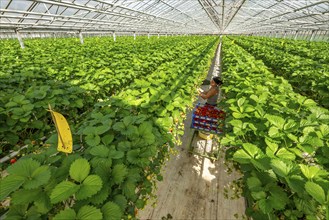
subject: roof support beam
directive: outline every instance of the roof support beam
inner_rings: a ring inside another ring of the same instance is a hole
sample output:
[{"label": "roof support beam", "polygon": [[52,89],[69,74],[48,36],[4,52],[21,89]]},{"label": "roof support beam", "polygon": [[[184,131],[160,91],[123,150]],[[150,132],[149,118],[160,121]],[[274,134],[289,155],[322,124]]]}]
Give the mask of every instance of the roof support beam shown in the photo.
[{"label": "roof support beam", "polygon": [[202,25],[203,27],[204,25],[204,24],[198,20],[195,19],[186,13],[177,8],[162,0],[159,0],[159,1],[168,6],[172,8],[172,9],[177,11],[181,13],[182,14],[183,14],[189,18],[193,21]]},{"label": "roof support beam", "polygon": [[[43,20],[46,22],[36,24],[32,24],[20,23],[19,29],[22,30],[44,25],[49,25],[52,21],[66,22],[70,21],[76,23],[80,23],[89,25],[91,22],[94,26],[95,24],[104,25],[111,25],[115,26],[116,25],[125,27],[129,26],[138,28],[145,28],[145,23],[141,24],[135,24],[128,22],[116,22],[103,20],[88,18],[79,18],[72,16],[67,16],[50,14],[46,14],[34,12],[29,12],[10,10],[6,10],[0,9],[0,12],[5,11],[5,12],[30,15],[43,16],[43,18],[29,18],[32,20]],[[14,17],[16,16],[4,16],[0,15],[0,17],[16,18]],[[152,27],[152,25],[147,23],[148,27]],[[174,28],[174,26],[172,25],[168,25],[169,27]],[[158,26],[157,24],[153,24],[153,26]],[[67,26],[64,23],[63,26]],[[25,27],[22,25],[26,25]]]},{"label": "roof support beam", "polygon": [[198,1],[207,14],[210,19],[217,28],[219,32],[221,28],[220,19],[216,11],[213,7],[208,1],[209,0],[198,0]]},{"label": "roof support beam", "polygon": [[236,7],[236,9],[234,12],[232,7],[231,13],[232,11],[232,15],[229,14],[228,17],[228,19],[226,19],[224,30],[228,27],[238,12],[241,8],[245,1],[246,0],[240,0],[234,8]]},{"label": "roof support beam", "polygon": [[[137,17],[133,15],[129,15],[121,13],[108,11],[106,10],[98,9],[88,6],[84,5],[80,5],[72,3],[65,2],[61,1],[61,2],[46,0],[34,0],[37,2],[47,3],[61,6],[71,8],[83,10],[87,10],[87,11],[99,13],[104,14],[113,15],[115,16],[129,18],[135,20],[137,19],[142,20],[146,20],[145,18]],[[160,17],[153,16],[155,15],[145,14],[144,12],[145,15],[158,18],[158,19],[162,20],[176,24],[183,24],[180,22],[169,19]],[[141,13],[141,12],[130,9],[130,11],[135,11],[133,12]],[[106,3],[107,2],[99,1],[98,2]]]},{"label": "roof support beam", "polygon": [[298,8],[291,11],[286,12],[282,14],[279,14],[275,16],[265,19],[261,21],[259,22],[261,22],[273,19],[274,18],[281,17],[285,15],[293,13],[304,9],[307,8],[318,5],[324,3],[328,3],[328,1],[321,1],[319,2],[305,6],[305,7]]}]

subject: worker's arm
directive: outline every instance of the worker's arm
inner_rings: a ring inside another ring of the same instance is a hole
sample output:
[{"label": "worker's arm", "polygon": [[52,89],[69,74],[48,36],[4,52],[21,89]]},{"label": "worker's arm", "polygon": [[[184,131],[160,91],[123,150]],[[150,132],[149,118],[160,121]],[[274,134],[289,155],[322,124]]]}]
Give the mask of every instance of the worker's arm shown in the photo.
[{"label": "worker's arm", "polygon": [[200,92],[200,97],[204,99],[208,99],[208,98],[213,96],[217,94],[215,93],[218,92],[214,89],[211,89],[205,92],[201,93]]}]

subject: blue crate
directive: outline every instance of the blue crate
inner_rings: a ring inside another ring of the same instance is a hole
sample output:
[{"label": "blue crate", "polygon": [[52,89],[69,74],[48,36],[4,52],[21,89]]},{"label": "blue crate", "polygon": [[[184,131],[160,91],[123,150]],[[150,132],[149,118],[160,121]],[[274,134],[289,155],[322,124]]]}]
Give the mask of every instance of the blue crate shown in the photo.
[{"label": "blue crate", "polygon": [[[200,106],[203,107],[205,106],[199,103],[198,103],[193,110],[192,115],[192,119],[191,128],[198,130],[204,131],[217,134],[221,133],[218,128],[218,119],[205,116],[200,116],[195,114],[196,109]],[[201,127],[201,125],[205,125],[209,127],[210,128],[216,128],[216,130],[209,129],[207,128]],[[202,122],[196,119],[206,120],[206,122]],[[215,109],[219,110],[218,108]]]}]

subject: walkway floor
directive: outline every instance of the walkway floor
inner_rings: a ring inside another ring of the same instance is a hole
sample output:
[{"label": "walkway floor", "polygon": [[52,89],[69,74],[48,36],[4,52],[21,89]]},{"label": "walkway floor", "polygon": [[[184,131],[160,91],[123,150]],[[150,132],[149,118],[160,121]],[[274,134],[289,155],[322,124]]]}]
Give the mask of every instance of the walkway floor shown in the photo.
[{"label": "walkway floor", "polygon": [[[224,158],[224,150],[220,151],[219,160],[213,160],[190,153],[190,146],[193,146],[194,152],[208,152],[212,150],[218,153],[218,143],[215,139],[208,141],[202,139],[197,135],[193,135],[195,131],[190,128],[192,116],[192,112],[190,112],[185,121],[185,130],[181,146],[177,147],[178,155],[172,155],[163,170],[163,180],[157,184],[157,189],[154,193],[157,195],[157,199],[153,201],[149,201],[146,207],[138,212],[138,218],[145,220],[167,220],[171,219],[176,220],[186,220],[190,219],[201,220],[229,220],[244,219],[245,206],[245,202],[244,198],[234,199],[227,199],[226,189],[229,193],[228,198],[235,194],[228,188],[230,183],[239,177],[238,172],[226,172],[232,169],[226,165]],[[208,81],[214,76],[220,75],[220,45],[207,76]],[[209,86],[202,86],[202,89],[207,90]],[[202,104],[205,100],[197,100]]]},{"label": "walkway floor", "polygon": [[[191,118],[191,112],[186,119],[185,133],[182,139],[183,144],[178,149],[178,155],[172,155],[163,170],[164,181],[158,183],[158,188],[156,192],[157,197],[157,201],[149,201],[147,206],[142,210],[139,211],[138,216],[141,219],[171,219],[175,220],[184,219],[200,219],[208,220],[212,219],[221,220],[242,219],[245,209],[245,202],[243,198],[233,200],[225,198],[224,190],[227,189],[229,183],[239,177],[239,173],[233,172],[231,173],[227,172],[228,168],[224,163],[224,156],[225,152],[221,151],[219,160],[215,161],[211,161],[210,159],[189,153],[190,142],[196,152],[206,151],[212,147],[217,148],[217,144],[215,140],[211,141],[207,141],[199,138],[196,134],[191,142],[194,130],[190,128]],[[155,207],[151,205],[155,203]]]}]

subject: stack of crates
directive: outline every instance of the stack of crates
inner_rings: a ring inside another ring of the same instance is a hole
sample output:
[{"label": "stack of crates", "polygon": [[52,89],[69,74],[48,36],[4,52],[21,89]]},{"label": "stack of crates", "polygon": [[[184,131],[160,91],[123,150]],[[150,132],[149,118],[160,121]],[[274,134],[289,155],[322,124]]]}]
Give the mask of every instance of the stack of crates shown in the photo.
[{"label": "stack of crates", "polygon": [[216,107],[210,105],[206,105],[198,103],[194,109],[192,115],[192,121],[191,128],[201,131],[209,132],[210,133],[214,133],[218,134],[222,132],[222,131],[219,125],[219,121],[223,120],[224,118],[225,113]]}]

